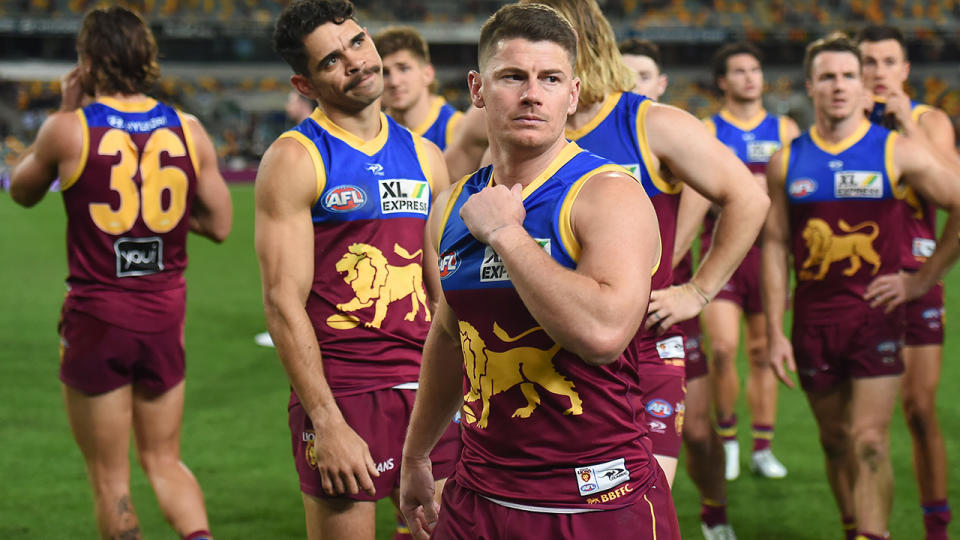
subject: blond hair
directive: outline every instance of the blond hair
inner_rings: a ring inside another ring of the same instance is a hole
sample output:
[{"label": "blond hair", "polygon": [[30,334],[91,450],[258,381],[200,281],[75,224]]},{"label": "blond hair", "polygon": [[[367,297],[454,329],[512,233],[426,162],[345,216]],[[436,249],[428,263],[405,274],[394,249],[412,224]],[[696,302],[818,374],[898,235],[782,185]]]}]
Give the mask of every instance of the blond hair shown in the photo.
[{"label": "blond hair", "polygon": [[578,35],[577,75],[581,80],[580,104],[590,105],[604,100],[610,93],[631,91],[634,84],[634,76],[630,69],[623,63],[612,27],[604,16],[595,0],[519,0],[521,4],[539,3],[552,7],[561,13],[572,24]]}]

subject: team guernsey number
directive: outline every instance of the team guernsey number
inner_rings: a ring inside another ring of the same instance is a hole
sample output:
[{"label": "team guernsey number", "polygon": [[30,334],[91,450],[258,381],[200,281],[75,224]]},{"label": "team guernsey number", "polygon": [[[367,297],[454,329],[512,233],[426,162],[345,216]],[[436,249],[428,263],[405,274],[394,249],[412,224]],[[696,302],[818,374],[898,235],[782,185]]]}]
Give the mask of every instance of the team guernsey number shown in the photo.
[{"label": "team guernsey number", "polygon": [[[189,182],[185,171],[175,166],[160,167],[160,155],[165,152],[172,157],[186,157],[186,149],[181,139],[169,129],[162,128],[153,132],[146,142],[141,157],[130,135],[125,131],[114,129],[107,131],[101,140],[96,152],[103,156],[114,156],[119,153],[121,160],[111,168],[110,188],[119,194],[120,204],[115,211],[109,203],[90,203],[89,209],[92,220],[102,231],[114,235],[124,234],[132,229],[139,214],[150,231],[159,234],[166,233],[175,228],[185,214]],[[169,207],[163,208],[162,197],[165,190],[169,193]],[[134,180],[138,169],[138,161],[142,185],[139,189]]]}]

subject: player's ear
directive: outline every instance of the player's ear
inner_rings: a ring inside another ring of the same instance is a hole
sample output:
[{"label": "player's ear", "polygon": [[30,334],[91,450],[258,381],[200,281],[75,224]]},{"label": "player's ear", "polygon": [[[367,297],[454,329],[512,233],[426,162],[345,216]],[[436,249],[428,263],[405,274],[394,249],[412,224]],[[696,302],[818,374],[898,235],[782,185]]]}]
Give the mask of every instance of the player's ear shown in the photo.
[{"label": "player's ear", "polygon": [[435,69],[433,65],[429,63],[425,63],[423,69],[424,77],[425,79],[425,83],[430,84],[435,81]]},{"label": "player's ear", "polygon": [[570,102],[568,108],[567,114],[570,115],[574,114],[576,112],[580,93],[581,89],[581,82],[578,77],[574,77],[571,85]]},{"label": "player's ear", "polygon": [[668,85],[668,76],[665,74],[660,74],[658,80],[658,90],[660,97],[664,94]]},{"label": "player's ear", "polygon": [[293,87],[303,96],[310,100],[315,101],[318,96],[312,84],[308,78],[298,73],[296,73],[291,76],[290,81]]},{"label": "player's ear", "polygon": [[474,70],[470,70],[468,73],[468,86],[470,93],[471,102],[474,107],[480,108],[484,107],[482,92],[482,82],[480,74]]}]

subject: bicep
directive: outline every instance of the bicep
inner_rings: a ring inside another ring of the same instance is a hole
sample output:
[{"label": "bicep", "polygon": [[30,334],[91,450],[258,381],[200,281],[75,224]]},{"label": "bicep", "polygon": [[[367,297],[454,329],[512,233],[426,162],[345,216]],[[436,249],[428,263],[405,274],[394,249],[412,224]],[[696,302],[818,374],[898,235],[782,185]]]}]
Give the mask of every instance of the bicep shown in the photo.
[{"label": "bicep", "polygon": [[581,247],[580,257],[577,263],[577,272],[589,276],[602,285],[606,285],[627,300],[645,305],[650,289],[650,278],[659,261],[661,247],[658,223],[652,204],[640,184],[630,178],[617,174],[610,174],[590,179],[581,191],[573,207],[572,216],[574,235]]},{"label": "bicep", "polygon": [[312,164],[304,149],[302,156],[298,156],[295,141],[283,142],[281,148],[272,147],[265,155],[258,172],[255,187],[255,248],[260,265],[265,299],[279,299],[295,293],[299,301],[305,302],[312,283],[314,268],[314,234],[310,210],[315,193],[315,178]]},{"label": "bicep", "polygon": [[19,163],[14,166],[11,175],[11,195],[19,202],[31,205],[39,201],[59,175],[61,162],[67,161],[72,153],[78,154],[82,136],[74,114],[58,113],[44,121],[33,144]]},{"label": "bicep", "polygon": [[217,158],[213,145],[208,135],[199,122],[195,120],[190,120],[190,127],[194,141],[194,146],[197,153],[197,200],[203,208],[215,214],[223,214],[232,215],[232,204],[228,187],[219,170]]},{"label": "bicep", "polygon": [[957,152],[954,128],[948,116],[941,111],[935,109],[923,115],[920,119],[920,126],[927,138],[931,143],[934,149],[939,155],[948,160],[949,164],[956,165],[960,157]]}]

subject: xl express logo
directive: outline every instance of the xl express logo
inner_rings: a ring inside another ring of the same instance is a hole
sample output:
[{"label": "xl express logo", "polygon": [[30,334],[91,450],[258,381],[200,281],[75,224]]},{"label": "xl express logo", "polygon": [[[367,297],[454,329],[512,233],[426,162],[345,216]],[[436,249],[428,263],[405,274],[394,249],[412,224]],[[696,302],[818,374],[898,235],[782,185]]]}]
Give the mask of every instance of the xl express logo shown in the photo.
[{"label": "xl express logo", "polygon": [[428,182],[424,180],[404,179],[385,179],[378,181],[381,204],[381,210],[383,214],[404,213],[416,213],[425,215],[429,214],[430,196],[430,191]]}]

